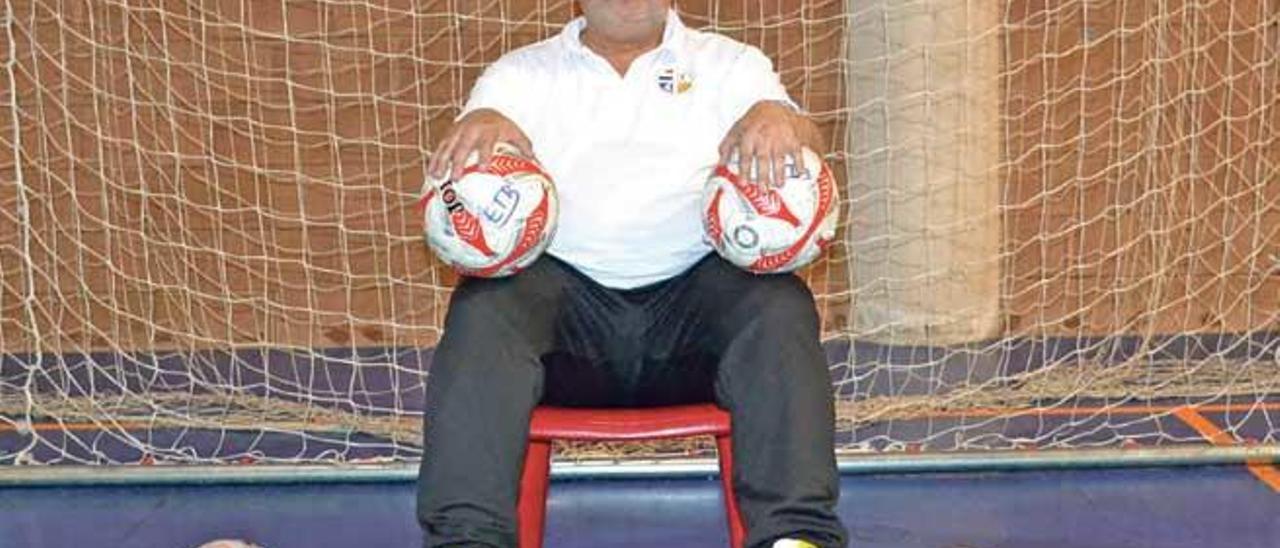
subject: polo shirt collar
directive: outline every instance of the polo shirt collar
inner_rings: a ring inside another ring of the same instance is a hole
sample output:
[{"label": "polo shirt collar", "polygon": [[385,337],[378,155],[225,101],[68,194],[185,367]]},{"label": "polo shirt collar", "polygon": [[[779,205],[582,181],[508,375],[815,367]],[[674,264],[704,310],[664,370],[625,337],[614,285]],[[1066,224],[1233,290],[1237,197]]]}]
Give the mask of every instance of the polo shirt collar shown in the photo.
[{"label": "polo shirt collar", "polygon": [[[668,53],[675,59],[679,60],[685,51],[688,30],[674,9],[670,9],[668,13],[662,41],[657,49]],[[585,17],[579,16],[568,23],[562,31],[560,37],[566,49],[573,55],[594,55],[581,41],[581,34],[586,25]]]}]

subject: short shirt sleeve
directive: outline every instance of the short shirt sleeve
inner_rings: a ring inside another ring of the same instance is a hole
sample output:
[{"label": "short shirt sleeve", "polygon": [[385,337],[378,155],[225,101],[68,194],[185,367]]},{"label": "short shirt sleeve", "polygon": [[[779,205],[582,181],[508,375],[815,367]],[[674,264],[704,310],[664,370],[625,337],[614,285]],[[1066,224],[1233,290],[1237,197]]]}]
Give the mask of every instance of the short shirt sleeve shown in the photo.
[{"label": "short shirt sleeve", "polygon": [[722,117],[728,124],[736,123],[755,104],[762,101],[776,101],[784,103],[799,111],[799,107],[789,96],[770,60],[764,53],[754,46],[742,45],[740,54],[733,61],[725,83],[724,90]]},{"label": "short shirt sleeve", "polygon": [[530,71],[523,65],[524,61],[519,54],[509,53],[488,66],[474,84],[464,109],[458,116],[458,119],[476,110],[487,109],[496,110],[514,122],[524,131],[528,132],[529,113],[530,107],[528,90],[531,86]]}]

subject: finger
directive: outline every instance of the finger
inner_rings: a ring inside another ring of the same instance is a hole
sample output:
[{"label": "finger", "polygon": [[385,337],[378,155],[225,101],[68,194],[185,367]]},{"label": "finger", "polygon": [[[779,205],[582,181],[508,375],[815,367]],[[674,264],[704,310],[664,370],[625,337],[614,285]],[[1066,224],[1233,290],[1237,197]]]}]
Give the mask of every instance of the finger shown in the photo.
[{"label": "finger", "polygon": [[466,161],[475,147],[478,136],[475,132],[468,131],[461,137],[455,146],[450,157],[451,167],[451,173],[450,178],[455,180],[460,178],[465,167]]},{"label": "finger", "polygon": [[805,159],[803,152],[803,148],[798,142],[789,152],[794,168],[792,174],[800,177],[809,178],[811,177]]},{"label": "finger", "polygon": [[535,153],[534,155],[532,144],[528,138],[522,133],[510,141],[525,157],[536,160]]},{"label": "finger", "polygon": [[771,185],[773,178],[773,166],[771,162],[771,155],[768,148],[762,146],[757,149],[755,162],[757,173],[756,183],[760,186],[762,190],[767,190]]},{"label": "finger", "polygon": [[740,135],[736,129],[732,129],[722,141],[719,147],[720,158],[719,163],[726,166],[732,159],[733,152],[739,148]]},{"label": "finger", "polygon": [[769,148],[762,148],[759,154],[759,164],[761,172],[761,179],[760,183],[763,189],[768,189],[774,187],[777,180],[776,175],[778,166],[775,163],[775,155]]},{"label": "finger", "polygon": [[743,179],[754,184],[757,181],[758,175],[755,164],[755,151],[754,144],[750,142],[745,141],[739,144],[738,151],[738,168],[739,176]]},{"label": "finger", "polygon": [[478,138],[474,148],[478,151],[478,165],[483,169],[488,169],[490,160],[496,143],[496,136],[492,137],[485,135]]},{"label": "finger", "polygon": [[823,154],[826,150],[826,139],[817,125],[811,118],[803,117],[802,122],[803,133],[802,146],[807,146],[819,155]]},{"label": "finger", "polygon": [[772,178],[771,171],[771,167],[768,162],[768,156],[763,148],[757,148],[755,153],[751,161],[753,172],[753,178],[752,182],[758,186],[763,190],[767,188],[768,181]]},{"label": "finger", "polygon": [[445,169],[453,148],[456,144],[457,136],[457,132],[450,132],[440,144],[435,152],[432,156],[428,168],[428,174],[435,179],[442,179],[445,175]]},{"label": "finger", "polygon": [[787,179],[787,175],[786,154],[780,151],[777,151],[769,157],[772,164],[773,174],[773,179],[772,184],[774,188],[782,187]]}]

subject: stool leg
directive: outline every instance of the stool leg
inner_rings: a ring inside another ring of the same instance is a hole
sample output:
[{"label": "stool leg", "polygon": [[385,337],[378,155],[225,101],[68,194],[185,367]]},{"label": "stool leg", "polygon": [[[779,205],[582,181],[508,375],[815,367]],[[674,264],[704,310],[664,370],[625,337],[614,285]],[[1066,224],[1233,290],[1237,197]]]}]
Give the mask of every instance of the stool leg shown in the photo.
[{"label": "stool leg", "polygon": [[722,489],[725,502],[731,548],[743,548],[746,534],[744,524],[740,514],[733,485],[733,457],[731,439],[729,435],[716,436],[716,441],[722,485]]},{"label": "stool leg", "polygon": [[519,548],[541,548],[543,543],[546,498],[548,489],[551,446],[550,441],[530,441],[527,448],[518,498],[518,516]]}]

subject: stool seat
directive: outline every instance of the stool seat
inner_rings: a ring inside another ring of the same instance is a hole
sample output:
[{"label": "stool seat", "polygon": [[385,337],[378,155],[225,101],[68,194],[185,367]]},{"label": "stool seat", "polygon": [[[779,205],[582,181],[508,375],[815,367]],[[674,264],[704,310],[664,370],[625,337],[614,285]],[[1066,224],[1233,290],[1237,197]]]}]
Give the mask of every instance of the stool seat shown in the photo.
[{"label": "stool seat", "polygon": [[529,436],[517,505],[520,548],[542,548],[552,443],[556,440],[579,441],[639,441],[707,435],[715,436],[731,548],[742,548],[745,537],[745,527],[741,519],[732,483],[733,465],[731,442],[731,422],[729,413],[711,404],[701,404],[647,408],[567,408],[547,406],[535,407],[530,419]]},{"label": "stool seat", "polygon": [[676,438],[703,435],[719,436],[730,434],[730,418],[728,413],[711,404],[644,408],[600,409],[567,408],[546,406],[537,408],[530,421],[530,439],[540,441],[559,440],[582,441],[635,441]]}]

